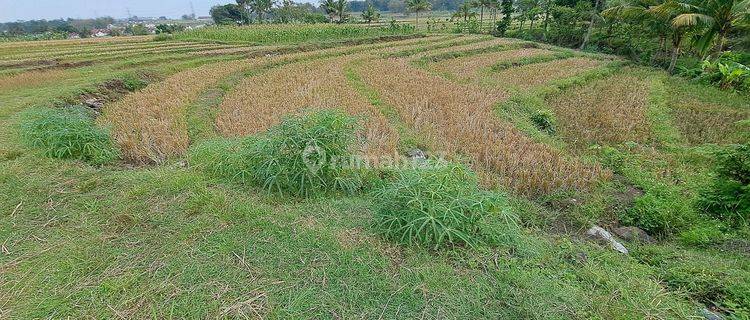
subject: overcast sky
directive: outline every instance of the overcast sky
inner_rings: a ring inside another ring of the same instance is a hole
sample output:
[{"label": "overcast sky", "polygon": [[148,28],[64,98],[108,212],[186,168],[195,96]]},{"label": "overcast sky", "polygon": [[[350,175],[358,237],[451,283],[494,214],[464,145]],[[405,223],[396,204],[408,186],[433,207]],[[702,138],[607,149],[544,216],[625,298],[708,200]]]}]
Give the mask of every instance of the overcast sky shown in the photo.
[{"label": "overcast sky", "polygon": [[[6,22],[19,20],[71,18],[88,18],[100,16],[111,16],[117,18],[127,17],[128,8],[132,15],[157,17],[161,16],[176,17],[190,13],[190,0],[0,0],[0,22]],[[233,0],[191,0],[198,16],[207,15],[212,5],[234,2]],[[312,0],[308,0],[304,2],[315,2]]]}]

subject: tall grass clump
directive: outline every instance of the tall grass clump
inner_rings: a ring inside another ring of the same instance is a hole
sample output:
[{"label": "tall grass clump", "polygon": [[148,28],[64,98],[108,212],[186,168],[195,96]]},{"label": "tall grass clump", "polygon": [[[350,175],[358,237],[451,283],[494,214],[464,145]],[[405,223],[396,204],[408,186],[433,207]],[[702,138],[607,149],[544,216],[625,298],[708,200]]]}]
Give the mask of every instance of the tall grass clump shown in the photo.
[{"label": "tall grass clump", "polygon": [[699,204],[701,209],[712,216],[735,225],[750,225],[750,143],[742,145],[730,145],[716,153],[715,177],[711,185],[700,193]]},{"label": "tall grass clump", "polygon": [[84,107],[70,107],[68,108],[38,108],[27,111],[23,116],[21,127],[21,135],[26,144],[32,147],[42,149],[47,157],[82,160],[94,164],[102,164],[113,160],[119,157],[119,152],[115,147],[107,130],[96,126],[93,118]]},{"label": "tall grass clump", "polygon": [[260,186],[269,191],[306,197],[334,191],[354,192],[360,187],[360,180],[356,170],[348,165],[353,156],[351,152],[355,141],[358,128],[357,119],[337,110],[323,110],[315,113],[310,112],[297,116],[289,116],[263,134],[238,140],[210,141],[195,146],[191,152],[191,163],[202,168],[210,174],[242,183],[248,183]]},{"label": "tall grass clump", "polygon": [[[516,218],[509,210],[503,197],[478,190],[477,176],[464,165],[431,161],[415,167],[397,171],[395,177],[373,194],[377,208],[375,214],[376,228],[387,238],[405,245],[418,245],[434,249],[451,246],[462,245],[474,246],[491,237],[510,235],[516,228]],[[489,214],[496,221],[501,221],[502,227],[491,229],[492,223],[483,223]],[[488,230],[493,230],[490,235],[486,234]]]}]

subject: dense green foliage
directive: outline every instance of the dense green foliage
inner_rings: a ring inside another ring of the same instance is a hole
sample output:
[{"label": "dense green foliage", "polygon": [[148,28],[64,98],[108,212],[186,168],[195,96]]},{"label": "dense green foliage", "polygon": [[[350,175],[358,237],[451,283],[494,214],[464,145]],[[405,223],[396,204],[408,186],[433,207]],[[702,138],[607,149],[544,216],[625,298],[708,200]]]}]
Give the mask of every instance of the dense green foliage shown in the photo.
[{"label": "dense green foliage", "polygon": [[727,147],[716,154],[716,165],[714,181],[711,186],[702,192],[699,205],[709,214],[717,218],[734,224],[747,226],[750,221],[750,144],[736,145]]},{"label": "dense green foliage", "polygon": [[96,126],[93,119],[86,109],[79,107],[68,107],[66,108],[45,108],[31,109],[24,114],[21,129],[21,134],[27,144],[33,147],[42,149],[47,156],[55,158],[74,159],[83,160],[95,164],[102,164],[118,158],[118,151],[114,147],[108,132]]},{"label": "dense green foliage", "polygon": [[355,140],[355,134],[358,128],[356,119],[334,110],[325,110],[287,118],[261,135],[234,141],[214,140],[202,143],[195,147],[191,153],[191,163],[202,167],[211,174],[241,182],[249,182],[270,191],[298,196],[312,196],[336,190],[352,193],[358,189],[361,183],[351,151]]},{"label": "dense green foliage", "polygon": [[375,201],[377,208],[375,215],[377,227],[386,237],[399,243],[420,245],[434,249],[462,244],[472,246],[482,242],[483,218],[491,214],[506,223],[504,230],[494,230],[492,236],[509,236],[516,232],[515,215],[509,211],[505,199],[501,196],[479,190],[474,173],[464,166],[459,164],[436,162],[418,163],[415,168],[409,168],[396,172],[396,176],[381,189],[375,193]]}]

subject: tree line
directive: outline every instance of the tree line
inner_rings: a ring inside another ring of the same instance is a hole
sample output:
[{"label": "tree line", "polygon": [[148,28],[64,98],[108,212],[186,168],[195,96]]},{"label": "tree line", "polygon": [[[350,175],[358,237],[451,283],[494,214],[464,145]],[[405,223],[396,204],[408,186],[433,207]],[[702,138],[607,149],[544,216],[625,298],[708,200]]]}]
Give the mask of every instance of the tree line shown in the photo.
[{"label": "tree line", "polygon": [[74,19],[38,20],[0,23],[0,33],[7,36],[19,36],[32,34],[55,33],[71,33],[88,34],[89,31],[95,29],[103,29],[110,25],[115,23],[114,19],[110,17],[103,17],[94,19]]}]

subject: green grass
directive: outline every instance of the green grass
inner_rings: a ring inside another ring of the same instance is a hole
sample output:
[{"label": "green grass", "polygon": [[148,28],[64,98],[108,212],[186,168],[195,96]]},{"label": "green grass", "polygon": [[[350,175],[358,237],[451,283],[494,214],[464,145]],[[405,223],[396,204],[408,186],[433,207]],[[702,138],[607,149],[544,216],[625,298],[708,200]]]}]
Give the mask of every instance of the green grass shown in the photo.
[{"label": "green grass", "polygon": [[115,148],[108,131],[96,127],[93,117],[90,112],[82,107],[69,107],[56,109],[42,108],[29,110],[22,116],[21,135],[25,143],[34,148],[41,149],[46,156],[56,158],[81,160],[95,164],[101,164],[113,161],[119,156],[119,151]]},{"label": "green grass", "polygon": [[[433,161],[422,163],[414,163],[415,167],[398,170],[395,177],[374,194],[375,201],[378,205],[375,215],[378,230],[387,238],[402,244],[423,246],[428,248],[437,249],[448,246],[465,245],[473,247],[486,240],[483,236],[501,243],[516,236],[518,231],[515,214],[510,211],[503,196],[486,193],[479,190],[477,179],[473,172],[463,165]],[[499,225],[486,222],[489,219],[502,221]]]},{"label": "green grass", "polygon": [[260,45],[295,44],[302,43],[328,42],[366,38],[400,35],[408,35],[416,33],[413,29],[405,28],[368,28],[363,26],[355,25],[318,24],[304,25],[288,25],[270,24],[244,27],[211,27],[186,31],[175,34],[173,38],[177,40],[218,42],[223,43],[238,43]]},{"label": "green grass", "polygon": [[356,132],[359,128],[356,118],[350,117],[337,110],[333,109],[316,112],[311,112],[298,116],[289,116],[263,134],[234,141],[211,141],[198,145],[191,154],[191,163],[223,177],[243,182],[248,182],[271,192],[304,197],[315,196],[335,190],[352,193],[358,190],[361,184],[353,152]]},{"label": "green grass", "polygon": [[[681,96],[700,96],[701,101],[729,109],[747,104],[742,99],[645,71],[652,90],[648,116],[657,141],[572,150],[564,139],[536,125],[534,119],[557,94],[618,72],[637,72],[630,68],[603,68],[526,93],[518,92],[498,108],[498,117],[512,122],[523,132],[572,156],[598,162],[617,172],[619,180],[603,185],[588,194],[565,193],[542,199],[530,199],[479,190],[468,171],[431,175],[421,171],[384,171],[371,175],[381,193],[326,193],[319,197],[306,198],[262,191],[244,153],[257,149],[257,138],[218,139],[212,123],[223,92],[231,91],[238,79],[264,70],[232,75],[187,109],[192,156],[156,166],[131,168],[120,164],[92,166],[80,161],[47,157],[36,147],[24,143],[17,128],[28,118],[22,114],[74,101],[81,93],[96,91],[100,83],[147,71],[159,79],[184,69],[231,57],[202,57],[186,60],[167,54],[149,59],[131,57],[70,69],[65,79],[0,94],[0,288],[0,318],[339,318],[668,319],[696,318],[705,305],[736,319],[747,318],[750,269],[746,253],[748,227],[731,227],[701,215],[693,205],[702,188],[711,184],[714,144],[686,144],[674,116]],[[661,235],[657,244],[624,243],[632,252],[628,257],[582,237],[580,231],[595,223],[607,226],[627,214],[655,220],[671,229],[674,219],[698,218]],[[418,233],[409,241],[379,224],[383,216],[402,220],[407,227],[422,218],[440,219],[454,213],[456,228],[473,239],[470,246],[458,241],[434,251],[435,238],[444,231]],[[419,146],[420,135],[404,125],[390,107],[361,80],[356,62],[342,67],[352,87],[390,119],[407,141],[401,148]],[[632,186],[644,192],[631,207],[614,209],[620,191]],[[281,135],[296,147],[308,134]],[[87,130],[97,130],[87,118],[65,117],[54,123],[84,119]],[[282,160],[278,147],[259,151]],[[490,196],[495,206],[476,208]],[[413,201],[421,201],[428,210],[417,211]]]}]

